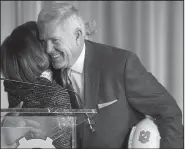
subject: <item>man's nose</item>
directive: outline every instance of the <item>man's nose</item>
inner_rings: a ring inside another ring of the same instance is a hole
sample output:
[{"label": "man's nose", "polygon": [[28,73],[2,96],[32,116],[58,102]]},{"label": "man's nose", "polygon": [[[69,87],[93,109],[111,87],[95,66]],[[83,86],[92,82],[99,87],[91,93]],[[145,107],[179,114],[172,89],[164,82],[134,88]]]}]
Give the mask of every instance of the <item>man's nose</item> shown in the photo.
[{"label": "man's nose", "polygon": [[49,41],[47,41],[46,48],[46,53],[48,53],[48,54],[52,52],[53,50],[54,52],[54,49],[53,44]]}]

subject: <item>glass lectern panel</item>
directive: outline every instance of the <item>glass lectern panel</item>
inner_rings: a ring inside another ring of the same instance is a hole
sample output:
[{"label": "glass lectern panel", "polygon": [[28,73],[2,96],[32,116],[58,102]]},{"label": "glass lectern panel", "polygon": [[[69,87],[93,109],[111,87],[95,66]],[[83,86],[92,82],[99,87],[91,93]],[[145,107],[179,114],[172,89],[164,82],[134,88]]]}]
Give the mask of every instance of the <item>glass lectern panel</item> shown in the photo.
[{"label": "glass lectern panel", "polygon": [[77,130],[79,126],[85,122],[88,123],[90,128],[93,129],[93,124],[91,124],[91,120],[93,120],[96,115],[97,111],[94,109],[46,109],[22,108],[20,109],[1,109],[1,148],[10,148],[11,144],[16,142],[16,148],[77,148]]}]

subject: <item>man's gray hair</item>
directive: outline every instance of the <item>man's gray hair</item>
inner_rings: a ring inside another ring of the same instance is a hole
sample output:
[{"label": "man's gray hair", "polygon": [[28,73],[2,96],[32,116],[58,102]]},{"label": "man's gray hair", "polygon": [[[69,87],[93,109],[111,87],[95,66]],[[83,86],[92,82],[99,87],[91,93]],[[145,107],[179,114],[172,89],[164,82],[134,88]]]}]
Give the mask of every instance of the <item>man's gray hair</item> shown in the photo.
[{"label": "man's gray hair", "polygon": [[[50,7],[42,9],[40,13],[39,12],[38,21],[37,20],[39,26],[42,23],[48,23],[52,21],[59,23],[64,26],[64,24],[62,24],[62,21],[68,23],[72,23],[72,26],[75,28],[79,27],[82,31],[82,35],[86,37],[84,38],[88,38],[88,36],[90,36],[94,35],[97,31],[95,30],[96,24],[96,22],[95,21],[83,23],[85,22],[83,20],[79,13],[78,9],[74,7],[74,6],[67,3],[55,3]],[[66,24],[68,25],[70,24]]]},{"label": "man's gray hair", "polygon": [[62,25],[62,27],[68,26],[71,25],[71,27],[78,28],[80,28],[82,31],[82,33],[85,37],[85,25],[83,20],[81,16],[80,16],[78,11],[74,6],[67,3],[54,3],[53,5],[48,8],[43,8],[39,14],[38,19],[38,25],[40,25],[42,23],[48,23],[54,21],[54,22]]}]

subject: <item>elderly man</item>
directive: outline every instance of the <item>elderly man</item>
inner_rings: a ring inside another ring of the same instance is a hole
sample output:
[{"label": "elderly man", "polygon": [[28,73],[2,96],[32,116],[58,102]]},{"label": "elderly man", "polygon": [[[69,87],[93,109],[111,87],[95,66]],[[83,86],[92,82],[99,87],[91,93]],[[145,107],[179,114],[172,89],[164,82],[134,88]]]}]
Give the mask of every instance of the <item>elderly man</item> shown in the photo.
[{"label": "elderly man", "polygon": [[[94,127],[95,131],[90,131],[89,126],[85,124],[80,128],[81,132],[80,138],[81,140],[80,148],[126,148],[128,140],[127,138],[130,131],[133,126],[147,115],[151,116],[154,118],[159,130],[161,138],[161,148],[183,148],[183,131],[181,111],[176,102],[163,86],[156,80],[154,76],[145,69],[135,54],[125,50],[85,40],[85,28],[83,20],[78,11],[74,6],[64,3],[57,3],[49,9],[43,9],[38,16],[38,23],[40,35],[40,40],[42,40],[45,47],[46,51],[50,58],[53,68],[57,70],[57,74],[62,86],[67,86],[69,77],[75,92],[80,96],[82,108],[94,109],[98,109],[98,114],[94,121],[95,121]],[[73,97],[72,102],[77,100]],[[78,100],[75,104],[79,104]],[[69,71],[63,71],[67,69]],[[67,77],[61,77],[62,75]]]}]

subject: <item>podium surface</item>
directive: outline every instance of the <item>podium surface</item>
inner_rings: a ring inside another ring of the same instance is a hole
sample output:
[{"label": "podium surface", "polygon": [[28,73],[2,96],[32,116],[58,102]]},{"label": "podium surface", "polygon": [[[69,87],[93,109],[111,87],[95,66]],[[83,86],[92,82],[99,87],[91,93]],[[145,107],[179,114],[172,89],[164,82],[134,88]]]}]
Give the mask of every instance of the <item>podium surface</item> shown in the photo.
[{"label": "podium surface", "polygon": [[1,109],[1,148],[10,148],[5,146],[7,146],[15,142],[17,143],[17,148],[55,148],[59,147],[72,148],[77,148],[77,142],[78,138],[77,131],[78,127],[84,123],[88,123],[91,130],[93,130],[93,124],[91,123],[96,115],[97,112],[96,109],[59,109],[61,108],[55,109],[50,109],[22,108],[18,109],[12,108],[14,109]]}]

